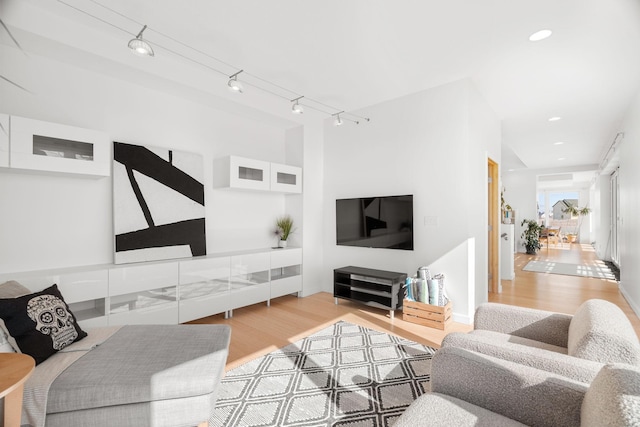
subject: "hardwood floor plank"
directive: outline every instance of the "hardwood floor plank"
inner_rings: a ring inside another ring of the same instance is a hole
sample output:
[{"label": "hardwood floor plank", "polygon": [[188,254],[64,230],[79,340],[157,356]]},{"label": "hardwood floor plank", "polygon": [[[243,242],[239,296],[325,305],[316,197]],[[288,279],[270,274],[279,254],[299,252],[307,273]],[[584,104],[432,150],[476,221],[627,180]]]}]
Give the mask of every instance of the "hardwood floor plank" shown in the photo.
[{"label": "hardwood floor plank", "polygon": [[[373,308],[345,300],[339,300],[339,304],[335,305],[333,296],[328,293],[318,293],[305,298],[286,296],[272,300],[270,308],[263,303],[234,310],[232,318],[227,319],[221,314],[189,322],[196,324],[220,323],[232,326],[230,351],[226,368],[232,369],[255,358],[287,345],[341,320],[399,336],[430,346],[438,348],[446,334],[455,331],[469,331],[473,327],[453,322],[444,331],[404,321],[400,311],[396,312],[395,319],[391,319],[388,311]],[[536,256],[517,254],[515,262],[516,278],[512,281],[502,281],[503,290],[501,294],[489,294],[489,301],[520,306],[573,314],[584,301],[593,298],[601,298],[619,305],[629,318],[637,333],[640,334],[640,320],[630,307],[618,289],[617,281],[521,271],[527,262],[533,259],[572,263],[594,263],[598,261],[590,245],[566,244],[561,248],[544,249]]]}]

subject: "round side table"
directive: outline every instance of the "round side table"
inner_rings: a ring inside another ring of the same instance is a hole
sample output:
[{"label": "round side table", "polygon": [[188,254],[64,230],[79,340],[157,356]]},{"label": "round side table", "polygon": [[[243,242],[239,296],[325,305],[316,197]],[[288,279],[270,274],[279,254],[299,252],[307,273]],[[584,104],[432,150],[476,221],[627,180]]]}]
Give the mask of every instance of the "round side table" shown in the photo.
[{"label": "round side table", "polygon": [[24,383],[34,370],[35,362],[33,358],[25,354],[13,353],[0,353],[0,397],[4,397],[4,427],[19,427],[21,419],[22,406]]}]

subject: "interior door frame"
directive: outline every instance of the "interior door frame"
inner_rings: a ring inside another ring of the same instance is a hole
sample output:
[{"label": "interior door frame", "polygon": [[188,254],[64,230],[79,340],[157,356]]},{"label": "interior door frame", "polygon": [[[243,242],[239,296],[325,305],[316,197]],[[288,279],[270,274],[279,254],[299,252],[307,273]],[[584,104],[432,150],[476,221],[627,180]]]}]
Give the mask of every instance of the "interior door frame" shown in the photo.
[{"label": "interior door frame", "polygon": [[498,163],[487,157],[488,175],[488,236],[487,248],[488,258],[488,286],[489,292],[496,293],[500,293],[499,245],[500,222],[499,199],[499,170]]}]

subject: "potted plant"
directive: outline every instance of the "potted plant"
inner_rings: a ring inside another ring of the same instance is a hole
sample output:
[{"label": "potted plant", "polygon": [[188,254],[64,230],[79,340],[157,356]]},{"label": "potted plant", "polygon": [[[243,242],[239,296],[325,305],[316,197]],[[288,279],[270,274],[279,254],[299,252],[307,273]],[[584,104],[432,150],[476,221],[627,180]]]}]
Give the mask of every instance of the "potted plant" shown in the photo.
[{"label": "potted plant", "polygon": [[566,209],[563,209],[563,213],[567,213],[572,217],[579,217],[578,224],[576,228],[575,233],[567,233],[567,240],[572,243],[578,240],[579,242],[579,236],[581,225],[583,221],[583,217],[590,214],[591,209],[587,207],[580,208],[569,203]]},{"label": "potted plant", "polygon": [[525,239],[525,243],[526,253],[529,254],[535,255],[540,248],[541,248],[541,244],[539,240],[540,234],[542,227],[536,220],[531,220],[523,219],[521,223],[521,227],[526,225],[526,227],[521,236],[521,237]]},{"label": "potted plant", "polygon": [[293,219],[288,215],[281,217],[276,220],[276,224],[277,228],[276,233],[280,238],[279,243],[279,247],[287,247],[287,240],[291,233],[295,231],[293,227]]}]

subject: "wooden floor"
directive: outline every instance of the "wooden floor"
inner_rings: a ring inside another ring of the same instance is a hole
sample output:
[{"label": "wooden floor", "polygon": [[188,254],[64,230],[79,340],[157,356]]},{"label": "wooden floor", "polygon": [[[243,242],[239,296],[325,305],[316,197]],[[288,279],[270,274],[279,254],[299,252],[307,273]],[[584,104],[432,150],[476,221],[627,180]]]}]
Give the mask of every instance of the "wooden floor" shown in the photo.
[{"label": "wooden floor", "polygon": [[[224,319],[223,315],[216,315],[194,321],[189,323],[210,323],[229,324],[232,328],[231,342],[227,364],[227,370],[296,341],[336,322],[342,320],[399,336],[438,348],[446,332],[402,321],[401,311],[396,312],[395,320],[391,320],[388,311],[373,308],[343,300],[336,306],[333,296],[328,293],[318,293],[304,298],[297,298],[293,296],[286,296],[272,300],[270,308],[263,304],[258,304],[234,310],[232,319]],[[471,329],[468,325],[454,324],[445,331],[466,331]]]},{"label": "wooden floor", "polygon": [[[437,348],[446,334],[455,331],[468,331],[472,326],[454,323],[444,331],[426,327],[403,321],[401,312],[396,313],[395,319],[391,320],[389,312],[342,300],[336,305],[330,293],[318,293],[305,298],[289,296],[274,299],[268,308],[265,303],[234,310],[232,319],[224,319],[223,315],[210,316],[190,323],[211,323],[228,324],[233,328],[227,370],[300,339],[340,320],[346,321],[393,334]],[[570,263],[590,263],[597,262],[593,248],[587,245],[565,244],[563,248],[545,248],[536,256],[516,254],[516,280],[502,282],[503,290],[502,294],[489,294],[489,301],[572,314],[583,301],[593,298],[601,298],[615,303],[625,311],[640,337],[640,322],[620,293],[615,281],[521,271],[530,259],[548,259]]]},{"label": "wooden floor", "polygon": [[640,321],[620,292],[616,281],[583,277],[530,272],[521,270],[530,260],[550,260],[563,263],[586,264],[595,264],[602,263],[596,256],[594,248],[587,244],[570,244],[566,243],[562,246],[543,248],[536,256],[520,253],[516,254],[515,263],[515,281],[502,281],[503,292],[499,294],[489,294],[489,301],[513,305],[573,314],[584,301],[595,298],[607,300],[619,306],[625,313],[630,320],[638,336],[640,336]]}]

